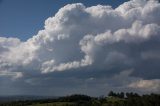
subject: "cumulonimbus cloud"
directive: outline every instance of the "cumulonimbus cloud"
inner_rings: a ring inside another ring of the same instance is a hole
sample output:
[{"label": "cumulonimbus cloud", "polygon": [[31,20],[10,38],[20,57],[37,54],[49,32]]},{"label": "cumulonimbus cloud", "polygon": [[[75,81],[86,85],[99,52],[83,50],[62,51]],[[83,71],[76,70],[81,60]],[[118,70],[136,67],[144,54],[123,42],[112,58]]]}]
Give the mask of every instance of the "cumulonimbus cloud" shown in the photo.
[{"label": "cumulonimbus cloud", "polygon": [[[152,61],[160,61],[160,59],[153,56],[158,52],[159,54],[160,46],[160,2],[153,0],[145,1],[147,0],[132,0],[122,4],[114,9],[110,6],[96,5],[98,6],[86,7],[80,3],[73,4],[69,4],[60,9],[53,17],[48,18],[45,22],[44,29],[39,31],[37,35],[35,35],[31,38],[26,41],[22,42],[17,38],[8,38],[0,37],[0,71],[6,70],[5,71],[6,74],[0,74],[5,76],[8,73],[15,76],[20,75],[18,78],[25,74],[26,72],[31,74],[34,73],[46,73],[58,71],[64,71],[72,69],[78,69],[84,67],[89,67],[96,70],[108,70],[114,67],[127,67],[134,68],[135,72],[139,72],[140,68],[145,70],[144,64],[148,59]],[[159,70],[160,67],[156,66],[158,68],[153,70]],[[36,72],[30,71],[31,70],[36,70]],[[136,64],[142,64],[140,66]]]},{"label": "cumulonimbus cloud", "polygon": [[[38,34],[29,39],[25,42],[21,42],[16,38],[1,38],[1,52],[5,52],[1,54],[1,59],[11,64],[26,65],[33,64],[37,62],[37,64],[42,72],[58,71],[90,65],[95,61],[95,57],[99,55],[95,52],[105,45],[107,50],[107,46],[121,42],[128,44],[133,43],[139,43],[147,41],[149,42],[149,40],[158,36],[160,29],[159,22],[160,16],[158,12],[159,10],[159,4],[155,1],[140,1],[135,0],[124,3],[115,9],[113,9],[109,6],[104,6],[100,5],[87,8],[82,4],[70,4],[60,9],[58,13],[53,17],[47,19],[45,23],[45,29],[38,32]],[[107,53],[104,54],[104,58],[107,58]],[[105,53],[105,50],[100,51]],[[108,51],[108,53],[112,51]]]}]

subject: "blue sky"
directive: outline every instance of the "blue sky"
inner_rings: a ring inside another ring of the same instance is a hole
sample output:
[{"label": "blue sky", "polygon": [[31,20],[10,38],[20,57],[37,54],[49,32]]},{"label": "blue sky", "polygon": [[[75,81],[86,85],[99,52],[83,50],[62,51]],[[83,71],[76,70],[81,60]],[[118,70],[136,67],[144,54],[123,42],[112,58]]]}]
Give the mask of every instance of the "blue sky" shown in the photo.
[{"label": "blue sky", "polygon": [[128,0],[60,0],[62,1],[56,0],[1,0],[0,3],[0,36],[3,37],[17,37],[21,39],[21,40],[25,40],[36,34],[41,29],[43,29],[44,23],[44,22],[47,18],[52,16],[62,7],[67,4],[73,3],[77,3],[81,2],[82,3],[86,6],[91,6],[99,4],[106,5],[111,5],[114,7],[115,7],[124,2]]}]

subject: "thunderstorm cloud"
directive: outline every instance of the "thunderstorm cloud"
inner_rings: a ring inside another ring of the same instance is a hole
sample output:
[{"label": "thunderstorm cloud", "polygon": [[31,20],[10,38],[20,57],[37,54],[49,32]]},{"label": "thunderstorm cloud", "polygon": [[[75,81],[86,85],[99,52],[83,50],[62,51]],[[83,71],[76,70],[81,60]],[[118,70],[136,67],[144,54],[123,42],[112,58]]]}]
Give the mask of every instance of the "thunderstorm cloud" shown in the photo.
[{"label": "thunderstorm cloud", "polygon": [[49,17],[45,22],[44,29],[39,31],[38,33],[24,42],[17,38],[10,38],[0,37],[0,94],[9,90],[9,93],[15,93],[42,94],[47,95],[51,94],[58,95],[62,95],[74,93],[85,93],[91,95],[99,95],[107,93],[107,90],[125,91],[129,91],[131,90],[139,92],[159,92],[160,86],[160,32],[160,3],[155,0],[131,0],[120,5],[116,8],[106,5],[100,5],[88,7],[80,3],[73,4],[69,4],[61,8],[53,17]]}]

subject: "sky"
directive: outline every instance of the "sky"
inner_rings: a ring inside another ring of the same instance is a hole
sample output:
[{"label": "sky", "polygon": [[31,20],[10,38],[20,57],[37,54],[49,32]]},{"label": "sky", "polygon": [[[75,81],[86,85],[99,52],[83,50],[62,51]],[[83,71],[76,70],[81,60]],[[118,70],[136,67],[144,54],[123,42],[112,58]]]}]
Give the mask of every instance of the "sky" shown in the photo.
[{"label": "sky", "polygon": [[135,92],[143,94],[146,93],[160,93],[160,46],[160,3],[156,0],[106,0],[79,0],[58,1],[50,0],[0,0],[0,86],[0,95],[27,95],[60,96],[74,94],[85,94],[93,96],[107,95],[108,91],[125,92]]},{"label": "sky", "polygon": [[115,7],[127,0],[99,0],[101,1],[97,0],[64,0],[60,1],[56,0],[0,0],[0,24],[0,36],[7,37],[17,37],[22,40],[24,41],[36,34],[37,34],[39,30],[43,29],[44,25],[44,21],[49,17],[53,16],[60,8],[68,4],[75,3],[82,3],[87,6],[91,6],[99,4],[105,5],[105,4],[114,6]]}]

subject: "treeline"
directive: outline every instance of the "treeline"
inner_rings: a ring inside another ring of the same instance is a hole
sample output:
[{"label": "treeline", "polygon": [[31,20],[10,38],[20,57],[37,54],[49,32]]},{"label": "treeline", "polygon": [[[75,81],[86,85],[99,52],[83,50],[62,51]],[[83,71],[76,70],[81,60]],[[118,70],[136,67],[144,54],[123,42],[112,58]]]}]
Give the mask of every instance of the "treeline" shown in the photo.
[{"label": "treeline", "polygon": [[[108,96],[95,97],[91,97],[86,95],[74,95],[62,97],[51,99],[32,100],[20,101],[16,101],[5,103],[0,103],[0,106],[35,106],[33,105],[38,106],[35,104],[41,104],[44,106],[160,106],[160,94],[154,94],[138,95],[140,94],[129,92],[131,93],[123,93],[125,92],[116,93],[112,91],[110,92],[109,92]],[[63,103],[63,105],[58,105],[55,103]],[[48,102],[48,104],[53,103],[52,105],[44,105],[42,104],[47,104]]]},{"label": "treeline", "polygon": [[103,106],[160,106],[160,94],[152,94],[154,93],[150,94],[140,95],[136,93],[130,92],[129,94],[128,92],[126,93],[120,92],[122,93],[116,93],[112,91],[110,93],[109,91],[108,97],[105,97],[101,99],[100,98],[101,104],[107,104]]},{"label": "treeline", "polygon": [[130,92],[129,94],[128,92],[126,93],[122,92],[118,93],[116,93],[112,91],[110,91],[108,95],[110,97],[114,97],[123,98],[127,98],[140,97],[140,95],[136,93]]}]

